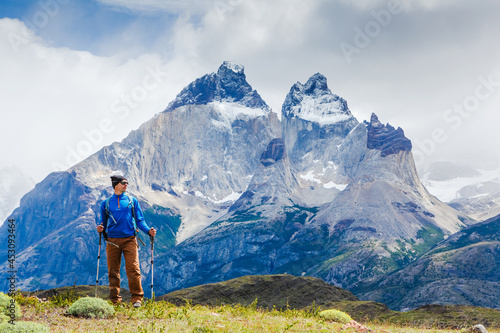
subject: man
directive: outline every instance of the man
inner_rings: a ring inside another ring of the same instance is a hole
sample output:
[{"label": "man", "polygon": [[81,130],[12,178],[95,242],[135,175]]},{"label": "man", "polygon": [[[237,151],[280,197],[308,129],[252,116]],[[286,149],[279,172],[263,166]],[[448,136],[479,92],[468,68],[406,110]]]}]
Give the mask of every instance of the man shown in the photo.
[{"label": "man", "polygon": [[128,183],[127,179],[123,176],[119,175],[111,176],[112,185],[114,189],[114,194],[109,198],[105,200],[101,203],[101,224],[97,226],[97,231],[100,233],[104,232],[104,237],[107,242],[106,248],[109,280],[110,295],[109,297],[115,305],[121,302],[120,289],[120,275],[121,257],[123,252],[130,291],[132,295],[131,301],[134,307],[140,307],[144,294],[142,287],[138,253],[138,244],[136,236],[139,229],[153,238],[156,234],[155,228],[149,228],[144,219],[142,211],[136,198],[126,194]]}]

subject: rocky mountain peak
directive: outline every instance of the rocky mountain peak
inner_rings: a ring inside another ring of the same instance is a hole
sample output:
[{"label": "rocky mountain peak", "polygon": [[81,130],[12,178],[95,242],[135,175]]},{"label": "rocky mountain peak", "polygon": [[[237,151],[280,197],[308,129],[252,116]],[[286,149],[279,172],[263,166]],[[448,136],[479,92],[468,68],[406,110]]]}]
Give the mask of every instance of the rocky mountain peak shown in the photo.
[{"label": "rocky mountain peak", "polygon": [[293,85],[285,99],[282,109],[283,116],[289,118],[296,117],[307,121],[319,123],[321,125],[326,125],[348,120],[353,117],[348,109],[347,102],[342,98],[332,93],[328,87],[326,77],[319,73],[316,73],[307,80],[306,85],[298,82]]},{"label": "rocky mountain peak", "polygon": [[186,86],[168,106],[165,112],[169,112],[181,106],[188,105],[201,105],[213,102],[221,102],[236,103],[246,107],[255,108],[260,108],[268,110],[269,108],[258,93],[251,86],[246,80],[244,72],[244,66],[225,60],[216,73],[207,74]]},{"label": "rocky mountain peak", "polygon": [[222,65],[218,68],[217,74],[222,77],[229,75],[240,75],[245,76],[244,71],[244,66],[233,62],[228,61],[224,61]]},{"label": "rocky mountain peak", "polygon": [[319,96],[326,94],[331,94],[331,92],[327,84],[327,78],[323,75],[319,73],[316,73],[308,79],[308,80],[304,86],[304,92],[306,95],[310,95]]},{"label": "rocky mountain peak", "polygon": [[367,137],[367,148],[380,150],[382,157],[393,154],[396,154],[401,151],[411,151],[412,147],[411,141],[405,137],[404,132],[400,127],[396,129],[389,124],[385,125],[380,122],[376,114],[372,112],[370,123],[367,123],[368,136]]}]

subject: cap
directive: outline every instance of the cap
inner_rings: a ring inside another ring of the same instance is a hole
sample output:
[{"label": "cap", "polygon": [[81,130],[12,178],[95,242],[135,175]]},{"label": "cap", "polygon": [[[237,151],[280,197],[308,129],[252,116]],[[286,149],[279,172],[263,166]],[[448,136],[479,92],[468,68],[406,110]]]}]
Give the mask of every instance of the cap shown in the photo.
[{"label": "cap", "polygon": [[114,175],[110,177],[112,182],[112,187],[115,188],[117,184],[124,180],[126,180],[126,177],[125,177],[121,175]]}]

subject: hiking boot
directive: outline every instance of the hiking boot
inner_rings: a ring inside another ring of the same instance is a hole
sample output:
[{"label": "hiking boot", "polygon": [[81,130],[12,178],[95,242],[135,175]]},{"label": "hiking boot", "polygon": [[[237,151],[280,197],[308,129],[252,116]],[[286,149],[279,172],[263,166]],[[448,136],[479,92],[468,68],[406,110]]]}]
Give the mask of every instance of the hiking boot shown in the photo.
[{"label": "hiking boot", "polygon": [[135,302],[134,301],[133,306],[134,308],[138,308],[141,307],[141,302],[139,301]]}]

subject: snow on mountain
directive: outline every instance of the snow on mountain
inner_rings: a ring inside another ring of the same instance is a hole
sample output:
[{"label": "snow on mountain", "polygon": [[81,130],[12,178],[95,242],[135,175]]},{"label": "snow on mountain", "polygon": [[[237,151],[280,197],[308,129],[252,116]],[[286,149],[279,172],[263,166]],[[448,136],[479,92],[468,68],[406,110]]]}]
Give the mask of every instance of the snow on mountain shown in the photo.
[{"label": "snow on mountain", "polygon": [[247,119],[261,117],[266,116],[269,111],[265,108],[257,108],[257,109],[244,106],[238,103],[232,102],[221,102],[215,101],[207,104],[207,106],[212,108],[216,113],[217,111],[219,117],[214,117],[212,123],[217,126],[221,126],[225,127],[230,128],[233,122],[238,119]]},{"label": "snow on mountain", "polygon": [[240,64],[234,62],[228,61],[224,61],[223,64],[227,69],[231,70],[235,73],[238,74],[243,73],[244,69],[244,66]]},{"label": "snow on mountain", "polygon": [[330,95],[324,95],[319,98],[319,100],[309,96],[304,96],[300,104],[292,107],[291,111],[295,116],[305,120],[318,123],[321,125],[333,124],[342,121],[348,120],[350,116],[342,111],[343,104],[341,100]]},{"label": "snow on mountain", "polygon": [[234,103],[251,108],[257,109],[261,108],[270,111],[270,109],[257,92],[250,85],[246,80],[243,66],[231,62],[225,61],[219,68],[217,72],[205,75],[186,86],[170,104],[165,111],[168,112],[184,105],[205,105],[213,101]]},{"label": "snow on mountain", "polygon": [[332,93],[328,87],[326,77],[318,73],[310,78],[304,85],[299,82],[293,85],[285,100],[283,107],[285,117],[296,117],[307,121],[314,122],[323,126],[349,120],[352,116],[347,106],[347,102],[342,98]]},{"label": "snow on mountain", "polygon": [[429,192],[463,213],[479,221],[487,219],[500,214],[500,169],[478,169],[463,165],[459,165],[449,162],[442,161],[430,164],[426,169],[421,171],[423,184],[425,185]]}]

